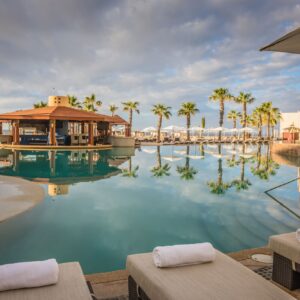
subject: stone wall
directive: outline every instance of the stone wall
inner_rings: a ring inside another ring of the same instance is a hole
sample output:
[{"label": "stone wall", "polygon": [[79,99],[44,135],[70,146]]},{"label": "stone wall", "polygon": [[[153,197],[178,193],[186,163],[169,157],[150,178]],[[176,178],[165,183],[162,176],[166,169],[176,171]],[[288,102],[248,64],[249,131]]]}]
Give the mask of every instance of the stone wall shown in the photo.
[{"label": "stone wall", "polygon": [[108,140],[109,143],[114,147],[135,147],[135,139],[131,137],[112,136],[110,136]]}]

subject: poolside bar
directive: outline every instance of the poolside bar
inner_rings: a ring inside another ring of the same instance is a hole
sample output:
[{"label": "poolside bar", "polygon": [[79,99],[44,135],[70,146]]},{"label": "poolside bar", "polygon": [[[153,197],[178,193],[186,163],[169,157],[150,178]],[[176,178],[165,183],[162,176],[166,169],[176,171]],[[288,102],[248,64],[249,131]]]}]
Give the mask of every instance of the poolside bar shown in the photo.
[{"label": "poolside bar", "polygon": [[[50,96],[46,107],[24,110],[20,110],[8,113],[0,114],[0,143],[12,145],[16,146],[21,145],[58,146],[70,146],[91,147],[97,145],[102,145],[109,144],[109,138],[112,134],[112,126],[121,125],[125,127],[125,137],[129,137],[129,124],[125,120],[118,116],[110,116],[71,107],[66,96]],[[3,127],[3,123],[7,123],[11,133],[4,134]]]}]

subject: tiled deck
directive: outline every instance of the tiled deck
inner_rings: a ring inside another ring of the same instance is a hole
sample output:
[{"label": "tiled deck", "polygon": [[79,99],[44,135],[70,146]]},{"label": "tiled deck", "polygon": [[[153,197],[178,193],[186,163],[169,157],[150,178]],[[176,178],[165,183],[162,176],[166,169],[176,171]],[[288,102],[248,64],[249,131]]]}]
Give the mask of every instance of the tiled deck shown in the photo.
[{"label": "tiled deck", "polygon": [[[95,294],[99,300],[101,299],[112,300],[123,300],[128,299],[127,282],[127,274],[126,270],[122,270],[113,272],[105,273],[99,273],[90,275],[86,275],[86,279],[90,281],[92,284]],[[271,255],[272,253],[269,248],[257,248],[253,249],[245,250],[228,254],[229,256],[243,264],[245,266],[253,270],[269,265],[270,264],[260,263],[255,261],[250,258],[252,254],[267,254]],[[291,292],[284,288],[278,285],[281,288],[295,297],[300,300],[300,289]]]}]

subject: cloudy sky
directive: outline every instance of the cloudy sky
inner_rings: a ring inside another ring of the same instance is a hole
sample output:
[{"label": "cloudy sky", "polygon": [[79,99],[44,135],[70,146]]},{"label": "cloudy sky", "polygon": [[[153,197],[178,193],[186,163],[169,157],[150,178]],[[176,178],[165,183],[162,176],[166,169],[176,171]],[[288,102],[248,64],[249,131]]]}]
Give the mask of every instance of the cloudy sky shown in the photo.
[{"label": "cloudy sky", "polygon": [[[300,4],[298,0],[127,0],[0,0],[0,112],[32,107],[33,103],[41,100],[45,101],[50,94],[72,94],[81,99],[94,92],[98,99],[103,101],[102,112],[106,112],[108,104],[118,104],[121,108],[121,102],[130,99],[140,101],[141,115],[134,119],[134,127],[139,128],[157,124],[150,111],[153,104],[161,102],[172,107],[174,116],[181,102],[195,100],[201,112],[193,120],[193,124],[199,124],[201,117],[206,115],[208,126],[216,125],[218,118],[218,105],[207,101],[214,88],[227,87],[234,95],[240,91],[251,92],[257,100],[256,104],[270,100],[284,111],[300,110],[299,65],[300,59],[297,55],[266,52],[259,52],[258,49],[300,25]],[[185,120],[175,117],[164,124],[185,123]],[[240,109],[239,105],[229,104],[226,109]],[[120,108],[119,114],[126,117]]]}]

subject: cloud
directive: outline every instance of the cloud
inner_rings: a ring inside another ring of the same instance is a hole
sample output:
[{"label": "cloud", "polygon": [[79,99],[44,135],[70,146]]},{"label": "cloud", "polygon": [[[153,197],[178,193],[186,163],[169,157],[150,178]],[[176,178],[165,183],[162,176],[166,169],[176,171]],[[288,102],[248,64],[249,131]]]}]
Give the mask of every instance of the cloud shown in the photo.
[{"label": "cloud", "polygon": [[[134,119],[136,127],[145,127],[155,122],[149,111],[152,104],[163,102],[173,107],[174,115],[181,102],[188,100],[196,101],[202,113],[193,120],[198,124],[203,113],[209,117],[208,126],[215,125],[218,117],[216,105],[208,104],[208,98],[214,88],[222,86],[228,87],[233,94],[243,90],[254,93],[258,104],[268,98],[280,107],[285,98],[285,109],[296,110],[300,99],[298,91],[299,66],[300,58],[296,55],[259,52],[258,49],[299,24],[300,6],[296,0],[241,1],[235,0],[223,1],[219,0],[207,1],[190,0],[186,1],[172,0],[129,0],[119,1],[73,0],[17,1],[1,1],[0,7],[0,112],[31,107],[34,102],[45,100],[51,93],[74,94],[83,99],[87,94],[95,93],[104,103],[103,111],[107,112],[107,104],[114,103],[120,106],[122,101],[132,98],[141,102],[141,116]],[[184,124],[184,120],[175,116],[168,123]]]}]

